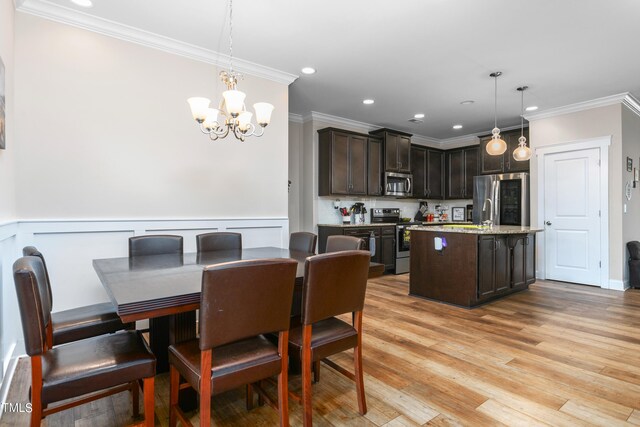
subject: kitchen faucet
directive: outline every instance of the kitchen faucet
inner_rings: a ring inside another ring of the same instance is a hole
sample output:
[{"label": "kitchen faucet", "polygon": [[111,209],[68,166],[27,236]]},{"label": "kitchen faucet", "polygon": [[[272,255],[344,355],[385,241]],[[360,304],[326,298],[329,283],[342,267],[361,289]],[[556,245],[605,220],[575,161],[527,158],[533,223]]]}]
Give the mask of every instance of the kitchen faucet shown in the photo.
[{"label": "kitchen faucet", "polygon": [[488,202],[489,202],[491,208],[489,218],[488,220],[483,221],[483,225],[487,225],[491,227],[493,227],[494,223],[494,215],[493,202],[490,198],[486,198],[484,202],[482,212],[486,212],[487,201]]}]

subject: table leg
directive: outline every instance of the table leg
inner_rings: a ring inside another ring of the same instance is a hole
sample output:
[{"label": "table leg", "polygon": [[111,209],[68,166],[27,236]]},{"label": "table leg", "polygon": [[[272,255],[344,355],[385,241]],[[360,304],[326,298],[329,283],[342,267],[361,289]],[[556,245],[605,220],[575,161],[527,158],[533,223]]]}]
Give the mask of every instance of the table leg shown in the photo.
[{"label": "table leg", "polygon": [[[170,322],[170,316],[164,316],[160,317],[149,319],[149,334],[150,346],[152,351],[156,357],[156,373],[168,372],[169,368],[168,357],[169,336]],[[194,321],[194,328],[195,326],[195,319]]]}]

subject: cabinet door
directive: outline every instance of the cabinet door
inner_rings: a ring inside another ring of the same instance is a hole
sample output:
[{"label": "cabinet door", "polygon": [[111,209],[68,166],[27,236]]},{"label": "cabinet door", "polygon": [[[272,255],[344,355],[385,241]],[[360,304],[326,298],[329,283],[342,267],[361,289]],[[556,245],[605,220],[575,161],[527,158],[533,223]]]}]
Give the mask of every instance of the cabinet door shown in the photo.
[{"label": "cabinet door", "polygon": [[376,235],[375,239],[375,243],[376,247],[375,254],[371,259],[372,262],[381,263],[381,248],[382,250],[381,241],[381,237]]},{"label": "cabinet door", "polygon": [[426,155],[427,151],[424,147],[412,146],[411,149],[411,171],[413,178],[413,198],[424,198],[427,196],[426,177]]},{"label": "cabinet door", "polygon": [[409,173],[411,170],[411,141],[409,137],[403,136],[397,136],[397,147],[398,169],[400,172],[404,172]]},{"label": "cabinet door", "polygon": [[350,194],[366,195],[367,191],[367,138],[359,136],[350,136],[349,143],[349,156]]},{"label": "cabinet door", "polygon": [[331,150],[331,194],[349,194],[350,185],[349,176],[349,135],[336,132],[333,135]]},{"label": "cabinet door", "polygon": [[510,252],[506,235],[499,235],[495,237],[495,292],[501,292],[509,289],[511,284],[510,273]]},{"label": "cabinet door", "polygon": [[394,269],[395,267],[395,236],[383,234],[381,238],[381,261],[379,261],[385,265],[385,270]]},{"label": "cabinet door", "polygon": [[[514,130],[514,134],[509,134],[508,146],[508,150],[504,153],[505,159],[505,171],[514,173],[523,172],[528,172],[530,168],[530,161],[516,161],[513,157],[513,151],[518,147],[519,143],[520,132],[515,132]],[[529,146],[529,134],[528,129],[524,129],[524,135],[527,140],[527,146]]]},{"label": "cabinet door", "polygon": [[444,199],[444,153],[441,151],[427,149],[427,162],[426,169],[427,181],[426,185],[427,193],[427,197],[431,199]]},{"label": "cabinet door", "polygon": [[529,234],[525,239],[525,280],[527,284],[534,283],[536,279],[535,274],[535,234]]},{"label": "cabinet door", "polygon": [[384,148],[385,156],[385,171],[390,172],[397,172],[399,163],[397,155],[397,151],[398,139],[397,135],[386,133],[385,136]]},{"label": "cabinet door", "polygon": [[382,172],[383,174],[382,165],[382,140],[374,138],[369,138],[368,143],[368,171],[367,178],[368,182],[367,187],[367,193],[370,195],[378,196],[382,195]]},{"label": "cabinet door", "polygon": [[495,236],[479,236],[478,247],[478,298],[481,299],[492,296],[495,292],[495,246]]},{"label": "cabinet door", "polygon": [[504,155],[494,156],[487,153],[486,148],[487,143],[491,140],[491,136],[481,138],[480,143],[480,174],[495,174],[503,172],[503,167]]},{"label": "cabinet door", "polygon": [[525,246],[526,236],[517,235],[509,238],[512,248],[511,261],[511,286],[515,288],[524,286],[526,282],[525,277]]},{"label": "cabinet door", "polygon": [[464,150],[464,178],[465,182],[463,190],[463,197],[468,199],[472,199],[473,197],[474,186],[473,185],[474,178],[478,173],[478,147],[474,147],[472,148],[468,148]]},{"label": "cabinet door", "polygon": [[464,175],[464,150],[454,150],[452,151],[447,151],[446,154],[447,167],[446,185],[447,191],[445,197],[448,199],[459,199],[463,198],[463,190],[465,182]]}]

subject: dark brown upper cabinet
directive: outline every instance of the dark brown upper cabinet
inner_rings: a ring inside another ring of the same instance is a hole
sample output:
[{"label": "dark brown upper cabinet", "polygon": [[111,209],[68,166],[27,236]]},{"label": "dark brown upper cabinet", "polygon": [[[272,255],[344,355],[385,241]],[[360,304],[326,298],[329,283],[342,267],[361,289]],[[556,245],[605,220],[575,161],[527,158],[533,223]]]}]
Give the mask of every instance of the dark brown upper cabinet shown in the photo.
[{"label": "dark brown upper cabinet", "polygon": [[383,144],[381,139],[377,138],[369,137],[368,142],[368,175],[367,194],[373,196],[383,196],[383,184],[382,180],[383,170]]},{"label": "dark brown upper cabinet", "polygon": [[458,199],[473,198],[473,177],[478,174],[478,146],[457,149],[446,151],[446,190],[445,199]]},{"label": "dark brown upper cabinet", "polygon": [[368,149],[368,136],[332,128],[326,128],[318,131],[319,137],[319,196],[336,195],[367,195],[368,171],[367,165]]},{"label": "dark brown upper cabinet", "polygon": [[[521,135],[520,129],[515,130],[509,131],[501,133],[501,137],[507,144],[507,151],[501,155],[493,156],[487,153],[486,148],[487,143],[491,140],[491,135],[485,136],[480,138],[480,175],[493,174],[508,173],[529,172],[530,166],[530,161],[516,161],[513,157],[513,152],[518,146],[518,140]],[[524,135],[527,139],[527,145],[529,145],[529,128],[524,128]]]},{"label": "dark brown upper cabinet", "polygon": [[420,199],[425,198],[440,199],[444,198],[443,174],[444,168],[444,153],[438,150],[416,145],[411,145],[411,172],[413,176],[413,197]]},{"label": "dark brown upper cabinet", "polygon": [[384,128],[369,133],[374,136],[381,138],[383,142],[384,160],[384,172],[398,172],[411,173],[411,134],[409,134]]}]

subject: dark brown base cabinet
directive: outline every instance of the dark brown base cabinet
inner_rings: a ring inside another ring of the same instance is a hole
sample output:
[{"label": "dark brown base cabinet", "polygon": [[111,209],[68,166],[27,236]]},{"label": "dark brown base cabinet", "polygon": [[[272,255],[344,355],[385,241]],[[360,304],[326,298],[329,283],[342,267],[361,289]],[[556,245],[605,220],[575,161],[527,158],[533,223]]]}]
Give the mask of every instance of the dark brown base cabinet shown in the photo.
[{"label": "dark brown base cabinet", "polygon": [[325,253],[327,238],[333,235],[341,235],[352,236],[362,238],[365,242],[365,250],[370,250],[369,241],[372,232],[375,239],[376,252],[372,259],[373,262],[384,264],[386,272],[392,272],[395,268],[395,226],[383,227],[356,227],[324,226],[318,226],[318,253]]},{"label": "dark brown base cabinet", "polygon": [[[473,307],[494,299],[527,289],[530,284],[535,282],[535,233],[525,234],[498,234],[446,233],[427,231],[411,231],[410,294],[464,307]],[[445,237],[448,246],[441,251],[434,250],[434,237]]]}]

